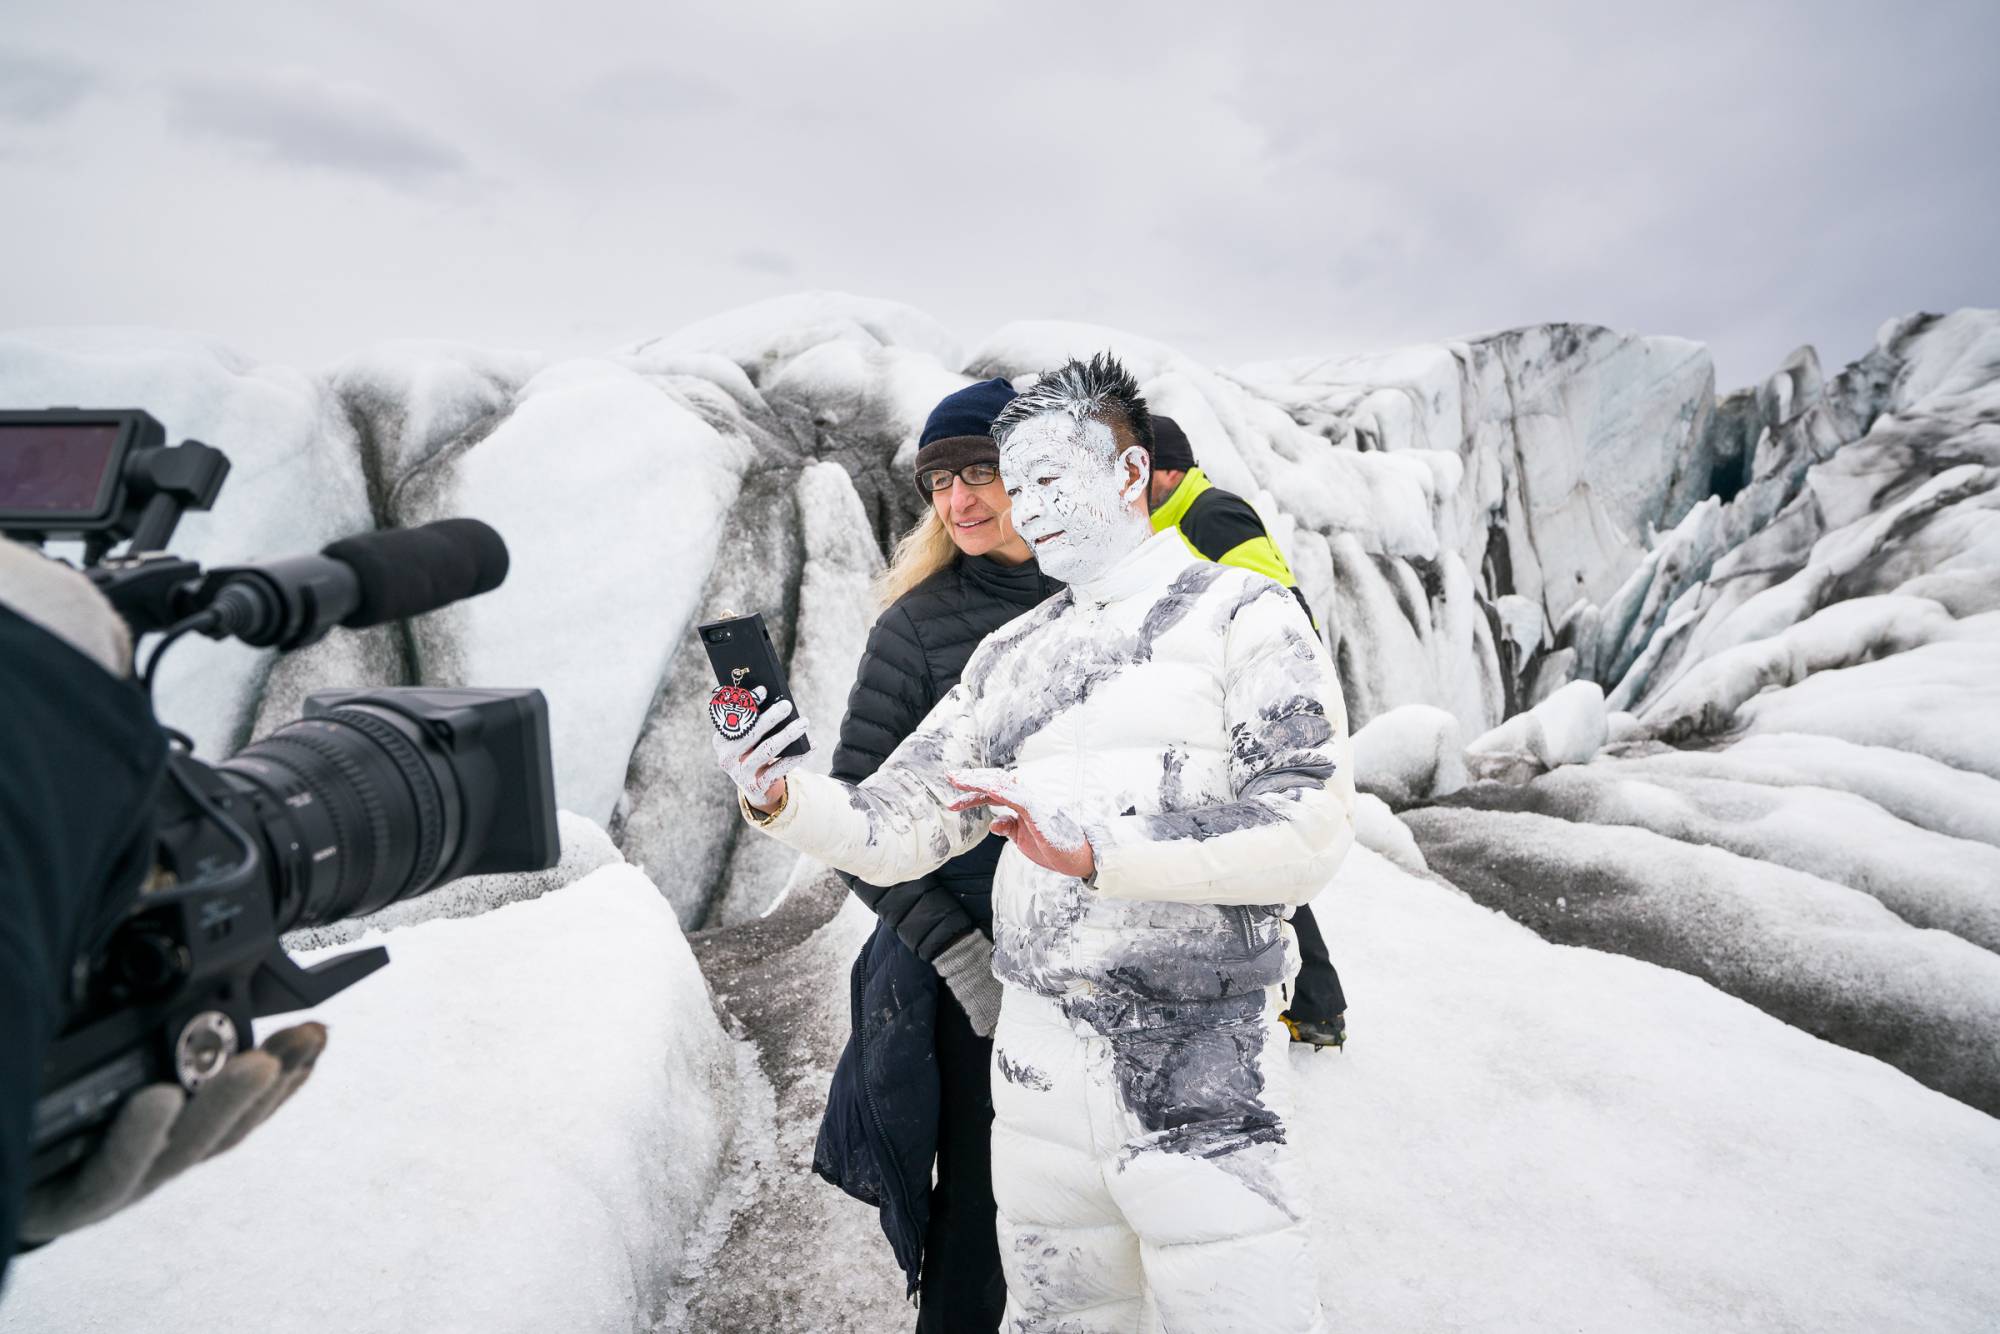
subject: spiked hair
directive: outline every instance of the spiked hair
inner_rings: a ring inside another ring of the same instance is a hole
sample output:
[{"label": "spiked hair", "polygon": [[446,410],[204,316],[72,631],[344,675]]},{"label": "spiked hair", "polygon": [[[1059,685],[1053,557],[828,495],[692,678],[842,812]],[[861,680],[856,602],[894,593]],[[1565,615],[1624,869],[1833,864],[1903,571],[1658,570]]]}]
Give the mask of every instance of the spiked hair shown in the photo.
[{"label": "spiked hair", "polygon": [[1110,428],[1121,449],[1136,444],[1151,454],[1153,447],[1152,416],[1133,376],[1109,352],[1095,354],[1088,363],[1074,357],[1013,399],[997,416],[990,433],[1003,444],[1012,429],[1030,418],[1058,411],[1078,422],[1094,418]]}]

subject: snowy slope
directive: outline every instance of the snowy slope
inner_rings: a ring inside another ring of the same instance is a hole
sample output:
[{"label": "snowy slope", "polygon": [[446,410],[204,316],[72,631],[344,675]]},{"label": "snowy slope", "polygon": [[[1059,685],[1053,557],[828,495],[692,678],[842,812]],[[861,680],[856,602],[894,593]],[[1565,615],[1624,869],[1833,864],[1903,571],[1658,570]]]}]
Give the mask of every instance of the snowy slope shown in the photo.
[{"label": "snowy slope", "polygon": [[[1354,1040],[1343,1054],[1292,1054],[1302,1085],[1297,1133],[1314,1179],[1323,1294],[1336,1327],[1365,1329],[1978,1330],[2000,1299],[2000,1263],[1985,1240],[2000,1212],[2000,1124],[1868,1058],[1819,1041],[1678,971],[1551,943],[1451,889],[1358,851],[1318,904],[1357,1003]],[[853,901],[816,931],[836,897],[791,900],[777,916],[697,942],[719,996],[751,1026],[777,1088],[776,1125],[746,1130],[721,1198],[732,1210],[684,1267],[661,1331],[755,1329],[773,1334],[855,1334],[901,1327],[911,1317],[873,1212],[804,1172],[828,1075],[845,1033],[845,968],[869,921]]]},{"label": "snowy slope", "polygon": [[612,865],[562,889],[467,920],[434,920],[386,934],[392,964],[312,1013],[330,1027],[329,1049],[298,1096],[238,1149],[169,1185],[139,1206],[14,1263],[0,1310],[0,1331],[144,1330],[181,1334],[215,1331],[482,1334],[643,1330],[665,1309],[680,1258],[712,1199],[753,1081],[717,1020],[703,979],[666,903],[636,870]]},{"label": "snowy slope", "polygon": [[1682,973],[1594,951],[1552,945],[1446,887],[1405,875],[1359,850],[1317,906],[1354,1004],[1350,1047],[1339,1055],[1294,1053],[1315,1176],[1324,1294],[1335,1329],[1979,1330],[2000,1310],[2000,1123],[1867,1058],[1815,1039]]},{"label": "snowy slope", "polygon": [[[736,945],[725,931],[702,948],[722,999],[751,1019],[781,1092],[774,1104],[716,1026],[692,959],[652,889],[629,869],[610,869],[534,902],[391,933],[392,967],[322,1010],[334,1042],[304,1094],[248,1143],[125,1215],[20,1261],[0,1313],[0,1331],[214,1330],[221,1293],[231,1329],[575,1332],[739,1330],[816,1334],[896,1328],[910,1317],[873,1213],[801,1170],[845,1023],[844,972],[867,918],[850,910],[812,932],[835,899],[800,900]],[[1865,1057],[1819,1041],[1680,972],[1548,942],[1458,893],[1358,850],[1318,904],[1357,1007],[1347,1051],[1290,1056],[1300,1087],[1298,1136],[1314,1179],[1323,1294],[1336,1327],[1368,1329],[1980,1330],[2000,1303],[2000,1259],[1987,1242],[2000,1213],[2000,1123]]]}]

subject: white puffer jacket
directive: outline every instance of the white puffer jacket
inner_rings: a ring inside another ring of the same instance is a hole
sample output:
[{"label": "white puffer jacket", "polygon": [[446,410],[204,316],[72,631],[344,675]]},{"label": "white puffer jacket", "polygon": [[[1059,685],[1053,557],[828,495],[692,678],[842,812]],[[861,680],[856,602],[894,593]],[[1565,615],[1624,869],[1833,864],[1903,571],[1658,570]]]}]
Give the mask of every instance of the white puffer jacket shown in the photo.
[{"label": "white puffer jacket", "polygon": [[975,651],[959,683],[872,777],[855,789],[814,774],[792,774],[786,806],[764,829],[788,844],[874,884],[911,880],[979,842],[991,822],[985,808],[953,814],[949,772],[1001,767],[1085,827],[1097,862],[1093,885],[1038,867],[1009,845],[994,880],[995,970],[1003,980],[1051,998],[1101,1031],[1157,1023],[1192,1004],[1236,1000],[1253,1009],[1298,966],[1282,918],[1327,883],[1352,841],[1353,787],[1344,709],[1333,666],[1294,598],[1264,575],[1195,560],[1170,529],[1147,540],[1099,580],[1074,586],[995,632]]}]

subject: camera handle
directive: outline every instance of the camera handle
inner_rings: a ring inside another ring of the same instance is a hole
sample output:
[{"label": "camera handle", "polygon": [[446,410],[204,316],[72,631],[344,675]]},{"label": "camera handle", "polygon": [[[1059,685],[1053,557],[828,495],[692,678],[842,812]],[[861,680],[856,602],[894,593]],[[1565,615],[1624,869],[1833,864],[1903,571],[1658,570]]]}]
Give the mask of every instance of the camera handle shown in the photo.
[{"label": "camera handle", "polygon": [[373,946],[324,960],[303,968],[285,953],[282,946],[274,945],[268,955],[259,963],[249,982],[253,1017],[258,1018],[316,1006],[387,964],[390,957],[385,947]]}]

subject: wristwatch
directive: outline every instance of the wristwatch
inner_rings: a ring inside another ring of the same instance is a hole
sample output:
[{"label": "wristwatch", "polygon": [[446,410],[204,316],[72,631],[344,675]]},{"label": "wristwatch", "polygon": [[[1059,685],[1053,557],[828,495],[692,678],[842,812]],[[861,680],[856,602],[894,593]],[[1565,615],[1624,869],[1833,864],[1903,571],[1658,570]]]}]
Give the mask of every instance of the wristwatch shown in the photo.
[{"label": "wristwatch", "polygon": [[777,807],[767,813],[758,810],[749,803],[746,796],[739,791],[739,804],[745,818],[758,827],[767,827],[787,808],[790,792],[788,784],[785,792]]}]

